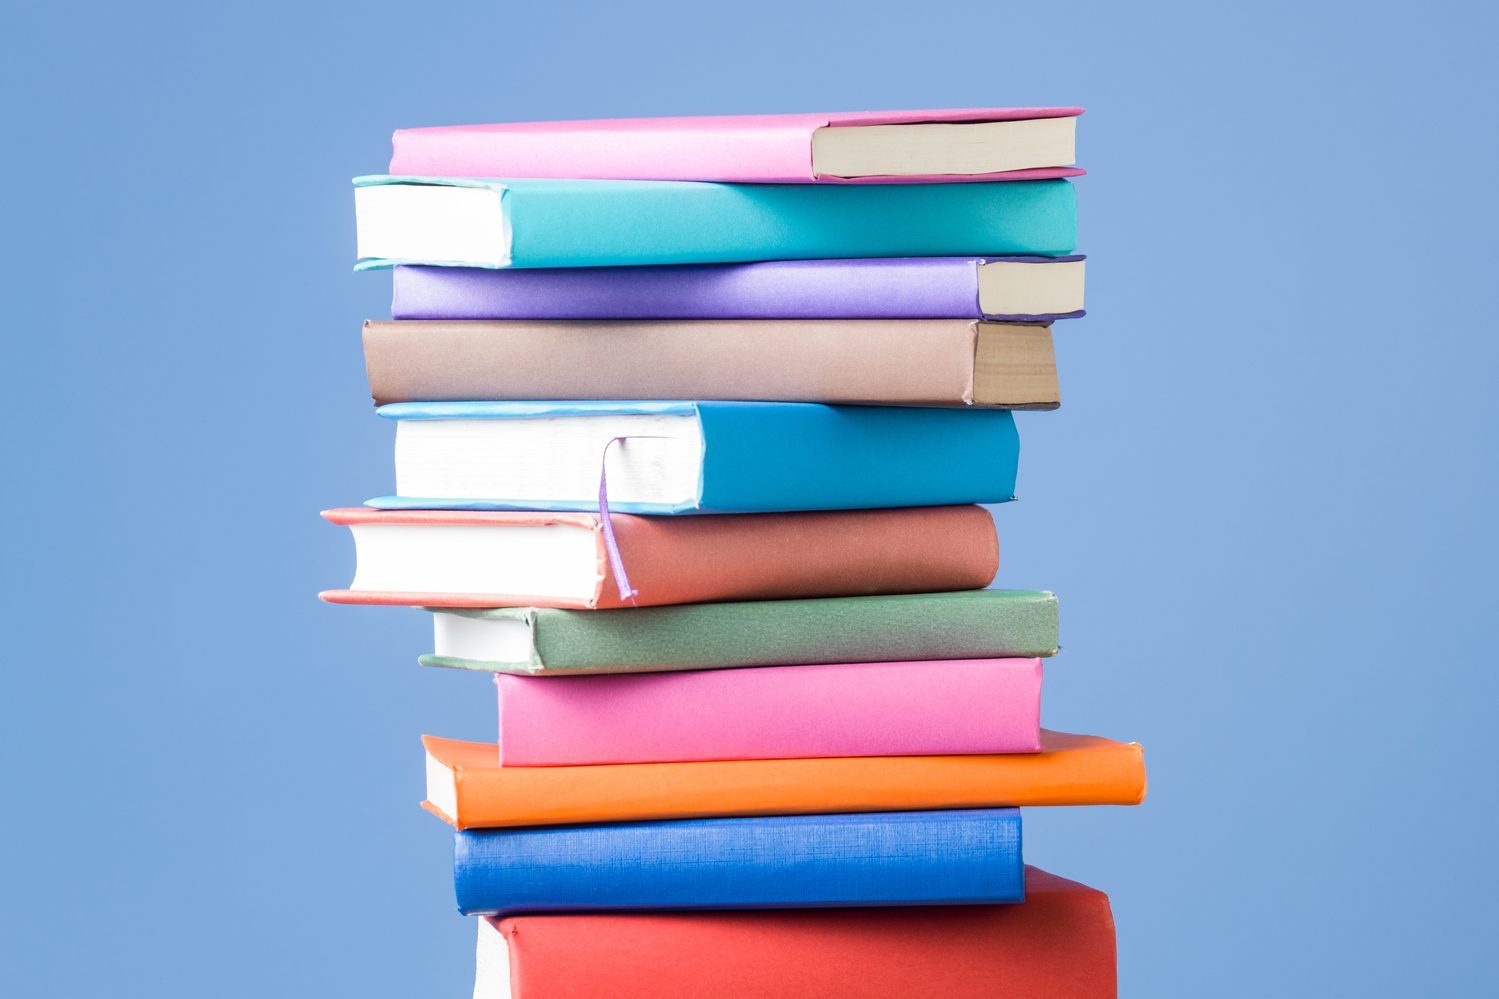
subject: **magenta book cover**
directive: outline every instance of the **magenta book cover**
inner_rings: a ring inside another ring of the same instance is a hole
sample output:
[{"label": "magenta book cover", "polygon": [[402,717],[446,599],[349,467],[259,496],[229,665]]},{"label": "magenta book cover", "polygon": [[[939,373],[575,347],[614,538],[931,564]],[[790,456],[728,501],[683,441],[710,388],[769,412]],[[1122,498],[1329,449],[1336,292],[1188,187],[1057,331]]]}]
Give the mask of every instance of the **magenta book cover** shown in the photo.
[{"label": "magenta book cover", "polygon": [[814,166],[814,135],[819,129],[930,123],[949,124],[1076,118],[1084,109],[1076,107],[984,108],[815,114],[782,114],[502,123],[401,129],[393,135],[392,175],[638,180],[687,180],[744,183],[912,183],[1053,178],[1081,175],[1083,171],[1069,164],[963,175],[913,175],[897,177],[841,177],[818,173]]},{"label": "magenta book cover", "polygon": [[576,677],[531,677],[497,674],[500,760],[502,766],[543,766],[803,758],[1026,753],[1040,750],[1040,658],[783,666],[638,675],[619,674]]}]

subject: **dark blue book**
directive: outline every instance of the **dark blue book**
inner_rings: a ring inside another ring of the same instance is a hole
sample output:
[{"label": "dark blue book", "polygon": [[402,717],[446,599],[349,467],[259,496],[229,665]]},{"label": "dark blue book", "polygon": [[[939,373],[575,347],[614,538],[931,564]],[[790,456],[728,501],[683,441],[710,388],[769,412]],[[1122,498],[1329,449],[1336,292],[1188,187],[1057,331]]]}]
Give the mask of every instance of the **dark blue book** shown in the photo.
[{"label": "dark blue book", "polygon": [[535,828],[467,830],[455,834],[455,886],[459,910],[466,915],[608,910],[805,908],[1014,903],[1024,900],[1020,815],[1016,808],[697,819]]}]

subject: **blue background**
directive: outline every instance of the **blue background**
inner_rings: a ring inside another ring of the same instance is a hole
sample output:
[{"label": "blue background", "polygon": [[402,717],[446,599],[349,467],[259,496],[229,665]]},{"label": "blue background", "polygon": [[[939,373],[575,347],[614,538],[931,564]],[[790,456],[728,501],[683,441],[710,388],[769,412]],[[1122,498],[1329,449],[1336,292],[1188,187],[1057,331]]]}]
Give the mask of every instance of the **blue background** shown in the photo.
[{"label": "blue background", "polygon": [[1493,800],[1495,431],[1493,17],[1477,5],[989,3],[491,5],[304,3],[35,5],[8,13],[4,45],[5,513],[5,870],[0,991],[9,994],[464,996],[470,987],[471,927],[454,913],[446,829],[422,812],[419,732],[484,737],[494,710],[486,679],[417,669],[430,632],[419,611],[325,607],[313,595],[351,577],[352,545],[315,513],[390,490],[390,427],[370,414],[357,334],[360,320],[387,314],[388,279],[354,273],[350,176],[383,169],[394,127],[507,119],[1005,104],[1083,104],[1082,246],[1090,255],[1089,318],[1058,329],[1066,407],[1022,419],[1021,501],[1001,511],[1004,583],[1059,591],[1066,651],[1048,672],[1047,724],[1145,742],[1153,790],[1144,808],[1028,811],[1027,857],[1114,896],[1124,995],[1468,994],[1495,989]]}]

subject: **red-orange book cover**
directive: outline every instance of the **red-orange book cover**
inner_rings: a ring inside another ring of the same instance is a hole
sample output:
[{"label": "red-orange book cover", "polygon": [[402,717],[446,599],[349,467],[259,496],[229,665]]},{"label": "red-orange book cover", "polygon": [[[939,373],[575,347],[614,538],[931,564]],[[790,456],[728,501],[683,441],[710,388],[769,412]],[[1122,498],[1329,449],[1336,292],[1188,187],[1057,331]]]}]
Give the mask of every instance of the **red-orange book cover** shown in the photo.
[{"label": "red-orange book cover", "polygon": [[1035,868],[1025,869],[1025,904],[921,908],[778,910],[751,912],[536,915],[480,920],[474,999],[616,999],[622,997],[693,999],[708,997],[827,999],[996,999],[1105,999],[1116,995],[1115,930],[1106,894]]},{"label": "red-orange book cover", "polygon": [[[992,516],[978,505],[735,515],[655,517],[615,513],[612,522],[622,562],[635,593],[633,606],[952,591],[983,588],[993,580],[998,567],[998,544]],[[360,562],[353,587],[321,593],[322,600],[337,603],[457,607],[535,606],[574,609],[610,609],[633,605],[621,597],[598,514],[545,512],[386,511],[356,508],[325,511],[325,519],[353,529]],[[574,583],[542,585],[542,577],[555,574],[558,558],[581,551]],[[466,589],[433,589],[431,580],[466,580]],[[593,536],[583,546],[541,533]],[[397,531],[408,541],[384,548]],[[437,565],[434,554],[445,546],[445,564]]]}]

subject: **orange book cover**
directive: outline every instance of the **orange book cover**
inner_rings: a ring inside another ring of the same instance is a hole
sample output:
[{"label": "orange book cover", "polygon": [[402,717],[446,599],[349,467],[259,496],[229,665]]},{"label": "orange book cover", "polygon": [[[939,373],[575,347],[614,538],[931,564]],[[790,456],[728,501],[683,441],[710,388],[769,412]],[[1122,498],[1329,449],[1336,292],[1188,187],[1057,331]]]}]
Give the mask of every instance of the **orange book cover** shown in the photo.
[{"label": "orange book cover", "polygon": [[[977,505],[703,516],[646,516],[614,514],[612,523],[621,557],[636,595],[633,606],[952,591],[985,588],[994,578],[998,565],[998,542],[991,514]],[[622,598],[607,555],[599,516],[593,513],[440,511],[391,511],[353,508],[324,511],[325,520],[353,528],[374,524],[391,528],[582,528],[595,534],[596,577],[591,598],[574,600],[522,593],[415,592],[359,589],[329,590],[319,596],[331,603],[458,607],[540,606],[573,609],[612,609],[632,605]]]},{"label": "orange book cover", "polygon": [[1106,999],[1117,994],[1115,932],[1108,897],[1102,892],[1032,867],[1026,869],[1024,905],[696,913],[554,914],[479,920],[475,999],[586,999],[640,995],[657,999],[698,999],[705,996],[793,996],[799,999],[988,999],[999,996]]},{"label": "orange book cover", "polygon": [[1043,731],[1041,752],[1032,754],[830,758],[542,767],[499,767],[497,745],[422,737],[427,753],[427,798],[423,806],[459,829],[701,817],[943,809],[1046,805],[1139,804],[1146,785],[1142,746],[1098,737]]}]

